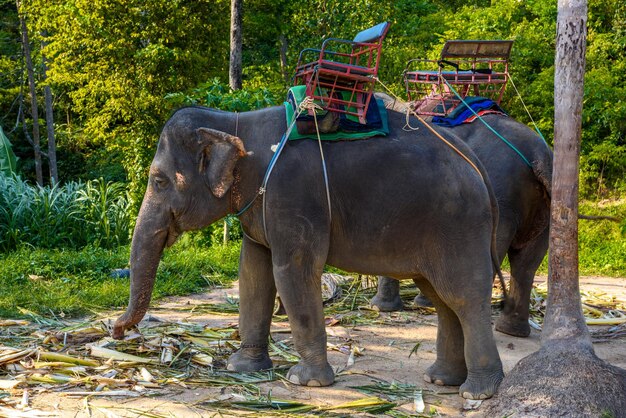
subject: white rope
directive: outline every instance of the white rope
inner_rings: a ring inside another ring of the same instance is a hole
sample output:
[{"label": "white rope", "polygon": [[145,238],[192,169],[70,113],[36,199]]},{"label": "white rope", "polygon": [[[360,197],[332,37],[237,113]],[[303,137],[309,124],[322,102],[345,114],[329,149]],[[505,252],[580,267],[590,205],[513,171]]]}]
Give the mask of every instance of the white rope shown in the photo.
[{"label": "white rope", "polygon": [[322,145],[319,129],[317,118],[317,110],[322,110],[322,108],[314,102],[313,98],[307,96],[300,105],[299,108],[302,109],[312,110],[313,115],[315,124],[316,130],[322,165],[324,177],[326,192],[327,201],[329,213],[329,222],[332,223],[332,217],[331,202],[329,188],[329,184],[327,170]]},{"label": "white rope", "polygon": [[409,104],[407,102],[406,106],[405,117],[405,124],[402,129],[407,132],[419,130],[419,127],[412,127],[410,124],[410,115],[412,114],[412,110]]},{"label": "white rope", "polygon": [[548,148],[549,148],[549,146],[538,127],[533,118],[522,97],[515,84],[511,75],[509,73],[509,79],[516,93],[522,104],[532,123],[535,128],[536,131],[539,135]]}]

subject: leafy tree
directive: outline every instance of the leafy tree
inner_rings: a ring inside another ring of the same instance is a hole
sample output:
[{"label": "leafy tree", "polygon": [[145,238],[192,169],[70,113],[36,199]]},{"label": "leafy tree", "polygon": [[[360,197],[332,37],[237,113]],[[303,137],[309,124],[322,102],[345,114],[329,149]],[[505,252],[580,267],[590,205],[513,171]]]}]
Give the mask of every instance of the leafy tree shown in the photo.
[{"label": "leafy tree", "polygon": [[165,93],[181,90],[202,80],[209,73],[225,74],[228,65],[222,60],[214,60],[227,45],[227,38],[219,33],[228,24],[227,1],[199,1],[181,0],[166,2],[156,0],[142,1],[33,0],[30,4],[29,12],[38,18],[38,27],[50,34],[45,52],[50,58],[49,79],[65,97],[60,104],[73,124],[81,127],[82,132],[67,136],[66,140],[81,141],[86,145],[105,147],[108,151],[120,155],[136,200],[142,192],[148,165],[154,150],[159,130],[169,111],[164,100]]},{"label": "leafy tree", "polygon": [[19,94],[22,81],[22,74],[23,68],[20,61],[21,47],[20,41],[19,22],[16,6],[14,0],[0,0],[0,125],[4,126],[6,134],[10,133],[15,125],[18,105],[17,98]]}]

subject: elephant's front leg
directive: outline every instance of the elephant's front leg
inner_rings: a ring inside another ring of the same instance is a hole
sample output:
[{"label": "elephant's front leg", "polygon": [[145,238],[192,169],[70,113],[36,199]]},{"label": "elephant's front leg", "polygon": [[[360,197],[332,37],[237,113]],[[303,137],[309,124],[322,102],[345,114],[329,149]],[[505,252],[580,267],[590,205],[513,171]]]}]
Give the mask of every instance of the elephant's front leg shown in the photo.
[{"label": "elephant's front leg", "polygon": [[253,371],[271,368],[272,362],[268,353],[268,341],[276,291],[272,269],[271,253],[268,249],[251,241],[244,235],[240,259],[239,275],[240,309],[239,329],[241,340],[241,345],[239,350],[230,356],[227,366],[228,370],[239,371]]},{"label": "elephant's front leg", "polygon": [[285,307],[289,320],[296,349],[301,358],[300,362],[289,370],[287,377],[292,383],[309,386],[326,386],[334,383],[334,373],[327,360],[327,341],[325,329],[321,289],[321,277],[325,260],[319,255],[319,251],[308,248],[292,248],[284,254],[273,254],[274,266],[274,275],[278,292]]}]

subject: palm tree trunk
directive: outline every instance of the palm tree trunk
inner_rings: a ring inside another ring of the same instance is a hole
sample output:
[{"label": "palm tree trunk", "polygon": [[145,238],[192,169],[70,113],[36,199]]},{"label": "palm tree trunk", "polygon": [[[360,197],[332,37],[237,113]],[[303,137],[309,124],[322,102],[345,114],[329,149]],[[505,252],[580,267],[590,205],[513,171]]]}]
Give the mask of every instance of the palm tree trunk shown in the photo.
[{"label": "palm tree trunk", "polygon": [[548,301],[542,343],[547,344],[555,340],[568,340],[591,347],[591,340],[582,312],[579,289],[578,252],[578,181],[581,132],[583,87],[585,64],[587,8],[586,0],[559,0],[559,12],[557,22],[557,37],[555,69],[555,119],[554,154],[549,261]]}]

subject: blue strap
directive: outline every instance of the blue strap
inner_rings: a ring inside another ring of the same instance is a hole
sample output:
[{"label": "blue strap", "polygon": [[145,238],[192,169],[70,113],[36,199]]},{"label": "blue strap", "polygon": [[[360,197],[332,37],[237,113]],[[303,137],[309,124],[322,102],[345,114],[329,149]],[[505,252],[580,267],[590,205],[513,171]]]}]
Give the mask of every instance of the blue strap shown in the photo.
[{"label": "blue strap", "polygon": [[506,139],[494,129],[477,113],[471,108],[453,87],[445,78],[441,77],[441,78],[451,90],[461,101],[467,108],[471,110],[474,115],[490,130],[500,139],[520,156],[521,159],[532,169],[532,165],[519,149],[518,149],[510,142]]}]

